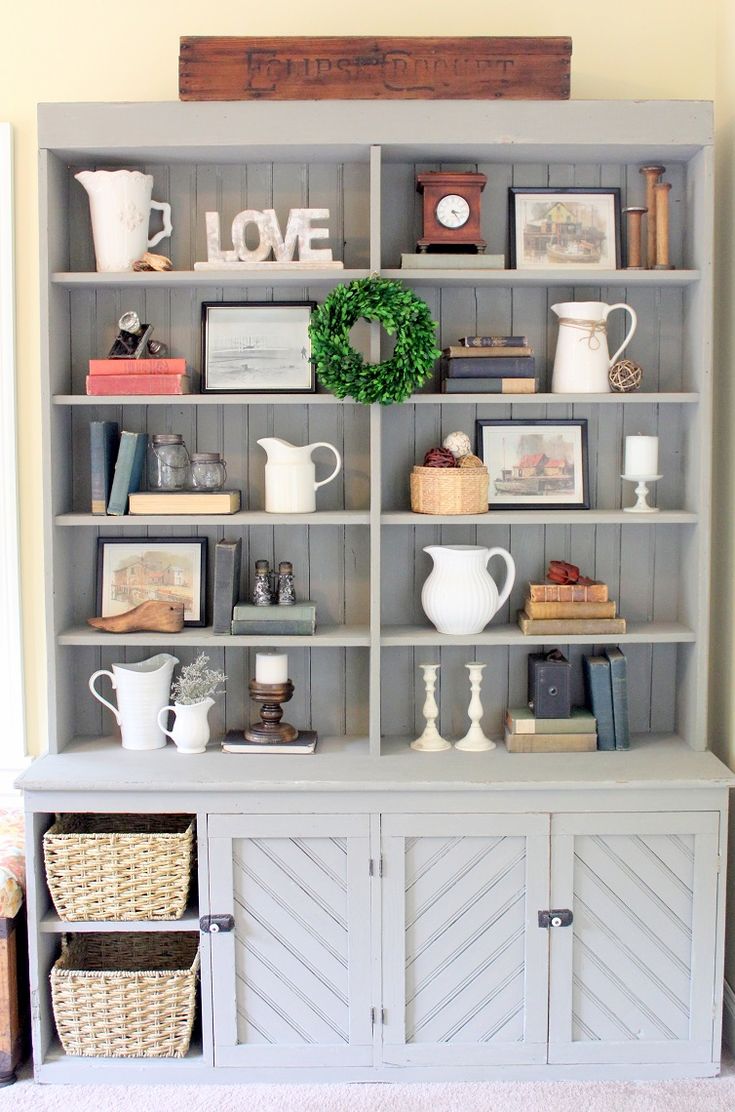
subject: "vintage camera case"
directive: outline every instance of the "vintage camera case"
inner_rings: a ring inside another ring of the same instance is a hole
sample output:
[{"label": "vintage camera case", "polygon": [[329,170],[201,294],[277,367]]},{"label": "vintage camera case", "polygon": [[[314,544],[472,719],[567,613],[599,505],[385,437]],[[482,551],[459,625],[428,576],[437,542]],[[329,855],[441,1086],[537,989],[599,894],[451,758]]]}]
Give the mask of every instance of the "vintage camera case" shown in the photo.
[{"label": "vintage camera case", "polygon": [[536,653],[528,655],[528,704],[536,716],[542,718],[567,718],[571,716],[571,664],[558,649],[547,653]]}]

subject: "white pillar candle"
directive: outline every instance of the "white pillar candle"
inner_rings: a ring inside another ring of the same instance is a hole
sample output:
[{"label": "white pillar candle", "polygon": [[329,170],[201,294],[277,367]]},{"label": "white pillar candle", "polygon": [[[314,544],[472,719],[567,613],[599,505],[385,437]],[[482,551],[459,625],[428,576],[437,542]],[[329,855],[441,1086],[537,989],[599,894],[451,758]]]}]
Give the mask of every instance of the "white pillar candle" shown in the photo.
[{"label": "white pillar candle", "polygon": [[625,438],[624,474],[628,476],[644,476],[649,477],[658,474],[658,436],[632,435]]},{"label": "white pillar candle", "polygon": [[256,661],[255,678],[257,683],[266,684],[278,684],[285,683],[288,679],[288,656],[284,653],[256,653]]}]

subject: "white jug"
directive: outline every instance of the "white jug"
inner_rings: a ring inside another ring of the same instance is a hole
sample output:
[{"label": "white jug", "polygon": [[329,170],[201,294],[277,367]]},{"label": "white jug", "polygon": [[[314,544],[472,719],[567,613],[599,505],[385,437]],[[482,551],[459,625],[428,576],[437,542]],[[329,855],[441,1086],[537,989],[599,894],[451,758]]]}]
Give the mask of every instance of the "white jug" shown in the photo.
[{"label": "white jug", "polygon": [[[153,177],[137,171],[118,170],[114,171],[83,171],[74,175],[87,191],[89,198],[97,272],[130,271],[134,262],[142,257],[148,248],[157,245],[161,239],[172,234],[171,209],[168,203],[151,200]],[[163,214],[164,229],[149,239],[150,209],[159,209]]]},{"label": "white jug", "polygon": [[[133,750],[152,750],[166,747],[166,737],[158,723],[158,713],[169,701],[173,668],[180,662],[173,655],[162,653],[140,663],[112,664],[112,671],[98,670],[89,678],[89,687],[93,695],[112,712],[121,730],[123,748]],[[95,680],[101,676],[109,677],[117,694],[117,707],[102,697],[94,687]]]},{"label": "white jug", "polygon": [[[515,563],[510,553],[499,547],[491,548],[468,545],[434,545],[423,548],[433,558],[434,566],[422,589],[421,601],[424,611],[440,633],[463,635],[480,633],[508,598],[515,580]],[[486,566],[494,555],[500,556],[505,562],[507,570],[505,582],[500,593]]]},{"label": "white jug", "polygon": [[[180,753],[191,754],[204,753],[211,735],[207,716],[209,710],[214,704],[214,699],[208,697],[193,704],[177,704],[161,708],[157,717],[158,724],[167,736],[171,737]],[[175,712],[174,728],[169,732],[161,720],[168,712]]]},{"label": "white jug", "polygon": [[[310,513],[316,510],[315,491],[335,478],[340,472],[342,463],[340,454],[334,446],[325,442],[317,442],[303,446],[295,446],[280,438],[270,437],[256,441],[268,453],[265,469],[265,511],[275,513]],[[315,466],[310,454],[318,447],[326,447],[334,453],[337,462],[333,471],[327,478],[317,482],[315,478]]]},{"label": "white jug", "polygon": [[[634,310],[624,303],[609,304],[598,302],[572,302],[553,305],[550,309],[559,317],[560,323],[552,379],[552,393],[575,393],[580,392],[603,393],[610,392],[608,372],[629,343],[637,328],[637,316]],[[607,342],[607,318],[615,309],[621,309],[631,315],[631,326],[623,342],[611,358]]]}]

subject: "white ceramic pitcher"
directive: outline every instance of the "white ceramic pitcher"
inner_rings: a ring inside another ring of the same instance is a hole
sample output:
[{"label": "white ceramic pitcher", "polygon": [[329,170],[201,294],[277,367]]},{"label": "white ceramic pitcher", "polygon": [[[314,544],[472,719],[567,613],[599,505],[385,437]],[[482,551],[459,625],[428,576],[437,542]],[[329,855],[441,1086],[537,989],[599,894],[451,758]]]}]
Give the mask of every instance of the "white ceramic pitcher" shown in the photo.
[{"label": "white ceramic pitcher", "polygon": [[[180,662],[173,655],[162,653],[139,663],[113,664],[112,671],[98,670],[89,678],[89,687],[93,695],[112,712],[121,730],[123,748],[138,751],[163,748],[166,744],[166,737],[158,722],[158,713],[169,701],[173,668]],[[109,678],[117,695],[117,707],[101,696],[94,686],[96,679],[102,676]]]},{"label": "white ceramic pitcher", "polygon": [[[265,469],[265,511],[276,513],[305,513],[314,512],[316,508],[316,490],[331,481],[339,474],[342,464],[340,453],[334,446],[326,442],[317,442],[303,446],[295,446],[280,438],[270,437],[256,441],[268,453]],[[336,465],[333,471],[327,478],[317,482],[315,478],[315,466],[310,454],[318,447],[325,447],[332,451],[336,458]]]},{"label": "white ceramic pitcher", "polygon": [[[637,325],[637,315],[631,307],[624,303],[609,304],[598,302],[572,302],[553,305],[550,309],[558,316],[560,323],[552,379],[552,393],[571,393],[584,392],[601,393],[610,392],[608,372],[627,346],[635,332]],[[609,354],[607,339],[607,318],[615,309],[622,309],[631,316],[630,328],[623,342],[611,358]]]},{"label": "white ceramic pitcher", "polygon": [[[423,548],[433,558],[434,566],[423,587],[421,597],[422,607],[432,623],[440,633],[459,635],[480,633],[508,598],[514,583],[516,570],[513,558],[505,549],[466,545],[434,545]],[[507,569],[505,582],[500,593],[487,568],[488,560],[497,555],[504,559]]]},{"label": "white ceramic pitcher", "polygon": [[[171,209],[170,204],[151,200],[153,177],[137,171],[118,170],[114,171],[83,171],[74,175],[87,191],[89,198],[97,272],[131,271],[133,262],[142,257],[148,248],[155,246],[165,237],[172,234]],[[163,215],[163,229],[150,239],[148,235],[151,209],[159,209]]]},{"label": "white ceramic pitcher", "polygon": [[[180,753],[191,754],[205,753],[210,736],[210,729],[207,716],[210,708],[215,705],[212,697],[208,697],[193,704],[176,704],[161,708],[157,717],[158,724],[167,736],[171,737]],[[169,712],[175,712],[175,721],[171,731],[165,728],[165,716]]]}]

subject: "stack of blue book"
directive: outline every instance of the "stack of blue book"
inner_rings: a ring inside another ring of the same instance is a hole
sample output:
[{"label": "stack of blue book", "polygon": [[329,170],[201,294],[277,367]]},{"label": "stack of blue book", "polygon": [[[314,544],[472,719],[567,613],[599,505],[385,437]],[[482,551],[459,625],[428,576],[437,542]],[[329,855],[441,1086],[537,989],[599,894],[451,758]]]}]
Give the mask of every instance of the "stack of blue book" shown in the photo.
[{"label": "stack of blue book", "polygon": [[443,351],[440,367],[443,381],[442,388],[444,393],[536,393],[536,377],[535,356],[526,336],[464,336],[458,344],[447,347]]}]

